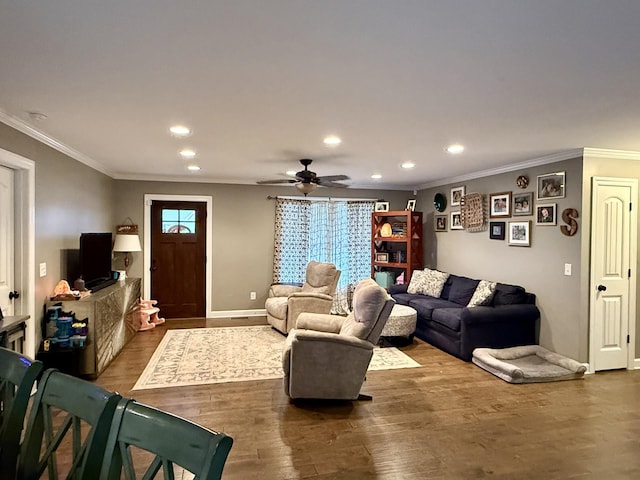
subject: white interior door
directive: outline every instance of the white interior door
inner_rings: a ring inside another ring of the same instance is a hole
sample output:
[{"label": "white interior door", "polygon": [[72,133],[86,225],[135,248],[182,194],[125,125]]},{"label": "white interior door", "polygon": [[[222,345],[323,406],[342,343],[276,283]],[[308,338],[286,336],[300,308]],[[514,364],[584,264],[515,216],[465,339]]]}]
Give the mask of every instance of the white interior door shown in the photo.
[{"label": "white interior door", "polygon": [[635,295],[632,295],[632,266],[635,266],[635,222],[632,210],[632,200],[637,194],[637,181],[633,179],[594,178],[592,196],[591,275],[591,331],[591,360],[595,371],[629,367],[630,349],[630,320],[635,321],[631,311],[635,312]]},{"label": "white interior door", "polygon": [[9,299],[9,292],[13,290],[14,283],[14,189],[13,170],[0,166],[0,307],[4,316],[14,315],[13,301]]}]

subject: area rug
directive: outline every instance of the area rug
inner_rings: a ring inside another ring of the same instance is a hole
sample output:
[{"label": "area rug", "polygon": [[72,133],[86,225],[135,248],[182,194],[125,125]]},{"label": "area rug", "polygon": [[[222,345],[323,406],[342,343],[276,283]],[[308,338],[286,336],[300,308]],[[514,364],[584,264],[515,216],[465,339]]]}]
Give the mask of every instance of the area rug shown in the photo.
[{"label": "area rug", "polygon": [[[283,377],[281,356],[285,337],[268,326],[235,327],[168,330],[132,390],[159,388],[281,378]],[[396,348],[376,348],[368,371],[420,367],[418,363]]]},{"label": "area rug", "polygon": [[477,348],[473,351],[472,362],[481,368],[510,383],[536,383],[578,379],[583,377],[587,367],[572,359],[550,351],[538,345],[528,345],[501,349]]}]

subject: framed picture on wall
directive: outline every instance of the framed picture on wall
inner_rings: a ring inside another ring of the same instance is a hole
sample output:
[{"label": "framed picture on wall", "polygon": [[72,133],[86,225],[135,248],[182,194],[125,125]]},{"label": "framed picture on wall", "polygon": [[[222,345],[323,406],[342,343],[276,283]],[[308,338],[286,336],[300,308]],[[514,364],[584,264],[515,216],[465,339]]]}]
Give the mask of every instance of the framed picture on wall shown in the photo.
[{"label": "framed picture on wall", "polygon": [[412,200],[408,200],[406,208],[406,210],[415,211],[416,199],[410,199]]},{"label": "framed picture on wall", "polygon": [[537,176],[537,199],[561,198],[565,198],[565,172],[556,172]]},{"label": "framed picture on wall", "polygon": [[503,217],[511,217],[511,192],[502,192],[500,193],[493,193],[489,195],[490,218]]},{"label": "framed picture on wall", "polygon": [[450,201],[450,205],[453,206],[460,206],[462,197],[465,195],[465,186],[459,186],[457,187],[451,188],[450,193],[451,196]]},{"label": "framed picture on wall", "polygon": [[508,242],[510,246],[520,246],[529,247],[530,243],[531,221],[514,221],[508,223]]},{"label": "framed picture on wall", "polygon": [[557,204],[553,203],[554,204],[538,204],[536,207],[536,225],[547,226],[555,226],[557,223]]},{"label": "framed picture on wall", "polygon": [[447,230],[447,216],[445,215],[435,215],[435,228],[434,228],[436,232],[446,232]]},{"label": "framed picture on wall", "polygon": [[527,216],[533,214],[533,195],[532,191],[527,193],[513,193],[513,216]]},{"label": "framed picture on wall", "polygon": [[461,219],[461,212],[459,211],[453,211],[452,213],[451,211],[451,216],[450,229],[453,230],[461,230],[464,228],[463,227]]},{"label": "framed picture on wall", "polygon": [[506,222],[490,222],[489,229],[489,235],[490,239],[501,240],[505,240],[505,232]]}]

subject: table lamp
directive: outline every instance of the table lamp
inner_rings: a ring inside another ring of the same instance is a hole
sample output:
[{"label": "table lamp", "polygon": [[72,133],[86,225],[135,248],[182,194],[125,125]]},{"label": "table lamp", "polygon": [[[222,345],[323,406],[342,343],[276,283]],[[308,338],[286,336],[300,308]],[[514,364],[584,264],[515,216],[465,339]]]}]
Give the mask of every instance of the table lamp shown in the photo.
[{"label": "table lamp", "polygon": [[130,252],[137,252],[141,251],[141,247],[139,238],[136,228],[136,233],[116,233],[113,249],[114,252],[125,252],[124,260],[125,274],[128,275],[128,269],[130,262]]}]

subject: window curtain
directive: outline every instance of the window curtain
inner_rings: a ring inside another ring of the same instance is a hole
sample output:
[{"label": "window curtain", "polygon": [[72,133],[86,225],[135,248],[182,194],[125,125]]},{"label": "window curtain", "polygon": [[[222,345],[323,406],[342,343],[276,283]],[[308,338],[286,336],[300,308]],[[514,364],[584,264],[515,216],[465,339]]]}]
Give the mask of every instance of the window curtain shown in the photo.
[{"label": "window curtain", "polygon": [[350,311],[351,295],[356,284],[362,279],[370,276],[371,248],[371,214],[374,210],[375,201],[301,200],[280,199],[276,200],[276,215],[274,267],[274,282],[304,282],[307,263],[311,260],[334,263],[341,272],[332,312],[344,314]]}]

